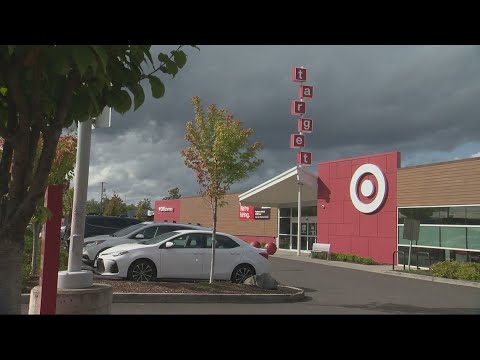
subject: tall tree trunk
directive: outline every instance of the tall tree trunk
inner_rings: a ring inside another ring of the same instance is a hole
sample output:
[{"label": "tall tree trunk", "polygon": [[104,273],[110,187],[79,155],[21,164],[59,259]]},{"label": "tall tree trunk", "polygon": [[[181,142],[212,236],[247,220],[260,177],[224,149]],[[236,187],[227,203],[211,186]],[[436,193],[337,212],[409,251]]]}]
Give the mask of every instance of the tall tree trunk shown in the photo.
[{"label": "tall tree trunk", "polygon": [[31,275],[35,275],[37,272],[37,262],[38,248],[38,244],[39,236],[41,228],[41,224],[37,222],[33,222],[32,226],[33,234],[32,258],[31,263]]},{"label": "tall tree trunk", "polygon": [[217,214],[217,207],[218,201],[215,197],[214,201],[213,212],[213,224],[212,245],[212,250],[211,263],[210,280],[210,284],[212,284],[214,280],[214,276],[215,258],[216,237]]},{"label": "tall tree trunk", "polygon": [[22,267],[24,244],[24,234],[20,232],[12,233],[7,237],[0,238],[0,314],[21,314],[21,305]]}]

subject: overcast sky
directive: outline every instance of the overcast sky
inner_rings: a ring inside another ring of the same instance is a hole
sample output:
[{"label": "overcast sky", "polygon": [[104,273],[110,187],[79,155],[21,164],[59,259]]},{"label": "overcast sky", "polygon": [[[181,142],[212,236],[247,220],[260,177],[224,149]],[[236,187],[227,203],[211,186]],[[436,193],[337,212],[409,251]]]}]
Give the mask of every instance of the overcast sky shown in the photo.
[{"label": "overcast sky", "polygon": [[[93,129],[88,198],[100,199],[101,181],[105,182],[107,196],[111,197],[114,191],[128,203],[135,203],[145,197],[155,201],[167,195],[169,188],[178,187],[183,196],[198,195],[198,188],[194,173],[184,165],[180,150],[187,146],[184,136],[185,123],[194,119],[191,97],[199,95],[205,107],[212,102],[227,109],[246,126],[254,129],[253,139],[263,143],[264,148],[260,154],[265,163],[246,180],[234,186],[231,191],[245,191],[294,166],[296,151],[289,147],[289,135],[296,132],[296,117],[290,115],[290,102],[297,97],[298,84],[291,82],[291,68],[304,65],[308,71],[307,84],[315,87],[315,98],[307,104],[307,115],[314,120],[314,133],[306,135],[306,150],[313,153],[313,165],[308,170],[317,175],[317,164],[323,161],[389,151],[401,151],[403,166],[480,156],[480,46],[472,46],[202,46],[200,50],[187,48],[188,62],[174,79],[163,77],[166,88],[165,96],[158,100],[152,98],[148,82],[143,83],[147,99],[141,108],[123,115],[113,112],[111,129]],[[175,46],[155,46],[154,52],[173,50]]]}]

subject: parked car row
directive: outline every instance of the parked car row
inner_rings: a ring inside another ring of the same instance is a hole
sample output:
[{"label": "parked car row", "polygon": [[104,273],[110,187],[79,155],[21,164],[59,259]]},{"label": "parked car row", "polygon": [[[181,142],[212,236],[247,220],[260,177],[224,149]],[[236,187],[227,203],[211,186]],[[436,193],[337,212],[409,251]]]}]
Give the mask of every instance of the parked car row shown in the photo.
[{"label": "parked car row", "polygon": [[138,224],[132,225],[117,231],[109,235],[102,235],[90,237],[84,239],[83,256],[83,262],[91,266],[101,252],[114,246],[132,243],[136,243],[141,240],[154,238],[162,234],[176,230],[187,229],[208,229],[204,227],[187,224],[182,224],[159,222],[143,222]]},{"label": "parked car row", "polygon": [[[178,230],[170,232],[136,243],[114,246],[100,253],[94,264],[97,272],[102,275],[117,276],[134,281],[150,281],[156,279],[208,279],[210,274],[212,238],[212,230],[205,230],[194,229],[190,230]],[[229,280],[235,283],[241,283],[250,276],[270,272],[267,250],[254,247],[235,236],[224,233],[216,233],[215,267],[214,278],[218,280]]]}]

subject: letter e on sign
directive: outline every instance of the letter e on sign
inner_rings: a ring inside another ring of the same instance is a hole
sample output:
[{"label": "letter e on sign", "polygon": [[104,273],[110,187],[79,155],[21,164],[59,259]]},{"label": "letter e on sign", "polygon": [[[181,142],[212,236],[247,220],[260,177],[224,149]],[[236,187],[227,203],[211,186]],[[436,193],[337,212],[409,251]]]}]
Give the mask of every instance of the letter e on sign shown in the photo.
[{"label": "letter e on sign", "polygon": [[305,139],[304,135],[298,134],[291,134],[290,145],[291,148],[303,148],[305,145]]}]

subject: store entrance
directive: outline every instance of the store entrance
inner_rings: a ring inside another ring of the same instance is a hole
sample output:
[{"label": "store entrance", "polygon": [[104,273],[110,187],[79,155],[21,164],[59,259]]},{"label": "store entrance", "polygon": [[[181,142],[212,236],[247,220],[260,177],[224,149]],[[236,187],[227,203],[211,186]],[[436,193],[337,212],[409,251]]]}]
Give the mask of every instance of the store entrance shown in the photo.
[{"label": "store entrance", "polygon": [[[316,242],[317,232],[317,217],[301,217],[301,238],[300,242],[301,250],[312,250],[312,244]],[[291,221],[292,236],[291,237],[291,249],[297,249],[298,220],[298,218],[292,218]]]}]

